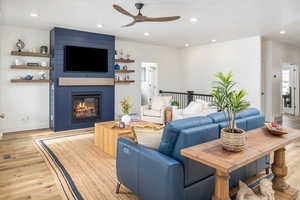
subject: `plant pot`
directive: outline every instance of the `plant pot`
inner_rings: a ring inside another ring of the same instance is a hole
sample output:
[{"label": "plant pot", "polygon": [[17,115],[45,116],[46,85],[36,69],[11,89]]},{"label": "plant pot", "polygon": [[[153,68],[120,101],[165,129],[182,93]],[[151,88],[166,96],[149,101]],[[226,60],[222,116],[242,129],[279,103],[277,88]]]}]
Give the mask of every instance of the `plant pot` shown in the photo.
[{"label": "plant pot", "polygon": [[172,106],[172,110],[177,110],[178,108],[178,106]]},{"label": "plant pot", "polygon": [[123,115],[121,119],[121,121],[125,123],[125,125],[129,125],[131,121],[131,117],[128,115]]},{"label": "plant pot", "polygon": [[235,133],[232,133],[228,131],[228,128],[224,128],[222,129],[221,130],[221,141],[224,149],[230,151],[235,152],[239,152],[244,150],[246,145],[246,133],[244,130],[236,128],[235,131]]}]

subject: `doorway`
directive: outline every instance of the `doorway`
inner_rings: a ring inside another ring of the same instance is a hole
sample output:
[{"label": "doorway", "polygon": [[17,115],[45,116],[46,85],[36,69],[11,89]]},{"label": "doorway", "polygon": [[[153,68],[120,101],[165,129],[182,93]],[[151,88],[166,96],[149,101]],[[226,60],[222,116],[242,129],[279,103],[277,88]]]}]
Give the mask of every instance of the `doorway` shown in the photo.
[{"label": "doorway", "polygon": [[283,64],[282,69],[282,82],[281,86],[282,108],[283,114],[293,115],[294,116],[298,116],[299,114],[299,73],[298,66],[293,64]]},{"label": "doorway", "polygon": [[141,65],[141,104],[144,105],[148,104],[151,102],[151,98],[156,95],[158,95],[158,72],[158,67],[156,63],[149,63],[143,62]]}]

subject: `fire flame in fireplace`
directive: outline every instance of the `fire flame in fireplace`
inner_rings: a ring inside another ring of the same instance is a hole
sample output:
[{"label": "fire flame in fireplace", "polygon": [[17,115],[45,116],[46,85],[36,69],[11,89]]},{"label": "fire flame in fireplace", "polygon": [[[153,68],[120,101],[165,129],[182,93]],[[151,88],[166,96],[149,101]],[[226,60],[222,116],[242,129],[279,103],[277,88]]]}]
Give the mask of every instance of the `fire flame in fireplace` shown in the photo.
[{"label": "fire flame in fireplace", "polygon": [[96,109],[94,105],[88,105],[84,102],[80,102],[75,106],[74,113],[75,111],[75,116],[80,118],[85,117],[91,117],[96,115]]}]

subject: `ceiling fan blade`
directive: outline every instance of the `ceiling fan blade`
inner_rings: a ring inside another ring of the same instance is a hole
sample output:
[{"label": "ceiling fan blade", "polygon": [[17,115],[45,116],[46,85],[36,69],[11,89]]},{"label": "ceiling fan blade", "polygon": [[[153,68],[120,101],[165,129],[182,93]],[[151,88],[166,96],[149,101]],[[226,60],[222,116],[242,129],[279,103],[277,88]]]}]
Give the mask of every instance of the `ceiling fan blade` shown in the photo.
[{"label": "ceiling fan blade", "polygon": [[114,9],[123,14],[131,17],[134,17],[134,15],[133,15],[121,7],[115,4],[113,6]]},{"label": "ceiling fan blade", "polygon": [[174,16],[170,17],[163,17],[157,18],[145,17],[145,21],[152,22],[161,22],[172,21],[180,19],[180,16]]},{"label": "ceiling fan blade", "polygon": [[136,21],[133,21],[132,23],[125,25],[121,26],[124,27],[129,27],[134,25],[135,23],[136,25]]}]

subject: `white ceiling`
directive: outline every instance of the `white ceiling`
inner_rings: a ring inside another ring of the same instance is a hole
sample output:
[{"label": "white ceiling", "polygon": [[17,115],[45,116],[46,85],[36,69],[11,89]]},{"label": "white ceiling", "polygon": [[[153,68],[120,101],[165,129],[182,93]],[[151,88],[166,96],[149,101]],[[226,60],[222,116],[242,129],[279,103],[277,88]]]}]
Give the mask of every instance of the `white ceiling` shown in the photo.
[{"label": "white ceiling", "polygon": [[[183,47],[186,42],[192,45],[206,44],[211,42],[214,38],[218,42],[258,35],[266,36],[272,38],[295,44],[300,45],[300,0],[139,0],[32,0],[0,0],[0,23],[5,24],[18,25],[50,30],[53,26],[71,28],[115,35],[119,37],[140,41],[176,47]],[[182,17],[180,20],[166,23],[140,23],[132,27],[124,28],[120,28],[122,25],[130,23],[131,19],[113,10],[112,5],[118,4],[132,13],[137,13],[133,3],[142,2],[146,4],[143,10],[143,14],[147,16],[156,17],[179,15]],[[189,22],[191,17],[196,17],[199,21],[195,23]],[[39,17],[34,18],[29,15],[33,12],[38,13]],[[283,29],[287,31],[287,35],[280,35],[279,31]],[[104,28],[97,28],[97,24],[102,24]],[[144,36],[144,32],[149,32],[151,36]]]}]

